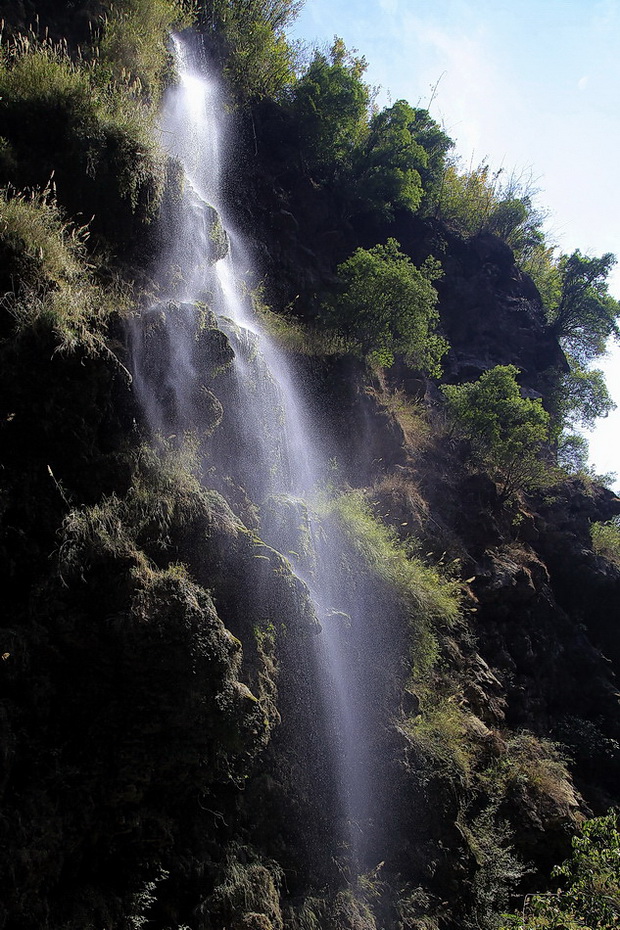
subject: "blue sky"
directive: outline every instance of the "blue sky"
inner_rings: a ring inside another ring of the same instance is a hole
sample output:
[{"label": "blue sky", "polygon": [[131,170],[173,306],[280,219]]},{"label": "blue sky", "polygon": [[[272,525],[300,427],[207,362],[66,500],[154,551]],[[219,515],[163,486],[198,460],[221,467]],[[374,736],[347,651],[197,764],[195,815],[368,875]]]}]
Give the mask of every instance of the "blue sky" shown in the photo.
[{"label": "blue sky", "polygon": [[[547,226],[551,237],[565,253],[577,248],[588,254],[615,253],[620,260],[620,184],[617,179],[620,150],[620,0],[366,0],[307,0],[291,34],[313,44],[330,44],[336,34],[368,61],[367,81],[380,88],[377,102],[381,105],[403,98],[415,106],[427,106],[437,84],[430,111],[455,141],[457,152],[467,164],[488,161],[493,169],[531,172],[540,191],[539,204],[551,211]],[[620,472],[620,409],[603,421],[590,440],[592,461],[599,472]],[[610,389],[620,407],[620,348],[599,366],[605,368]],[[620,268],[616,268],[611,283],[611,292],[620,299]]]}]

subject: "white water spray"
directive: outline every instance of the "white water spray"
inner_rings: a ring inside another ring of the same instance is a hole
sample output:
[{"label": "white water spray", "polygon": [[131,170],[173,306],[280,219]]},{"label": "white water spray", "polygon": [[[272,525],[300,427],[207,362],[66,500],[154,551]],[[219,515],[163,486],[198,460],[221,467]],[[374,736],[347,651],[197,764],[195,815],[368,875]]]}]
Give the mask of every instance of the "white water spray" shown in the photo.
[{"label": "white water spray", "polygon": [[[257,321],[247,292],[248,264],[241,237],[236,233],[227,214],[222,175],[226,150],[225,121],[216,83],[203,75],[188,45],[178,37],[173,39],[179,82],[166,93],[161,123],[162,141],[167,153],[179,161],[183,171],[182,196],[166,220],[167,236],[162,262],[168,270],[169,294],[157,310],[166,334],[160,341],[164,349],[154,373],[141,350],[141,338],[134,332],[134,363],[137,388],[153,432],[178,432],[197,428],[196,384],[201,380],[194,348],[201,301],[208,305],[234,349],[235,409],[238,422],[229,425],[234,436],[227,461],[234,462],[235,473],[259,505],[280,496],[299,503],[299,512],[312,512],[305,504],[318,484],[327,478],[327,466],[313,437],[312,425],[285,358]],[[332,568],[338,557],[324,540],[317,548],[315,569],[309,578],[298,564],[294,569],[309,586],[323,629],[318,641],[321,687],[332,724],[332,745],[325,746],[332,759],[333,775],[340,786],[341,806],[349,823],[348,838],[354,861],[359,850],[358,837],[372,816],[373,798],[369,768],[367,702],[361,694],[359,676],[350,671],[344,646],[352,620],[336,609],[342,596]],[[277,533],[268,540],[274,547],[286,550]]]}]

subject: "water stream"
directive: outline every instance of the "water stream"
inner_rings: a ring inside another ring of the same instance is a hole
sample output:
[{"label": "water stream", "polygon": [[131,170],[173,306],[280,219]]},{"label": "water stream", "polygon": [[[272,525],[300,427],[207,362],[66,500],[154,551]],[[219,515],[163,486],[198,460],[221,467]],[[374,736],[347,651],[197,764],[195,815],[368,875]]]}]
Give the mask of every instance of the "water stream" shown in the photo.
[{"label": "water stream", "polygon": [[332,731],[324,738],[344,817],[352,871],[356,870],[365,826],[372,818],[373,790],[368,753],[368,705],[358,673],[350,671],[350,657],[359,647],[360,632],[351,632],[353,619],[338,609],[343,597],[341,577],[333,570],[338,558],[312,515],[311,497],[316,487],[326,480],[327,464],[314,437],[315,430],[287,359],[259,325],[246,289],[251,274],[243,241],[229,218],[222,183],[225,160],[231,153],[226,114],[217,83],[204,73],[199,54],[189,40],[173,38],[179,82],[167,91],[161,117],[162,144],[181,164],[183,172],[182,195],[163,217],[165,239],[161,266],[168,269],[160,316],[165,332],[160,338],[164,358],[159,358],[156,372],[142,350],[143,340],[135,332],[133,342],[135,383],[153,433],[177,435],[188,429],[200,429],[201,408],[197,388],[202,381],[194,346],[206,305],[234,349],[233,390],[229,391],[220,450],[222,471],[229,468],[257,505],[267,511],[274,500],[285,500],[309,521],[309,535],[317,540],[311,572],[274,524],[262,528],[268,543],[288,555],[298,576],[309,586],[322,630],[314,645],[322,695]]}]

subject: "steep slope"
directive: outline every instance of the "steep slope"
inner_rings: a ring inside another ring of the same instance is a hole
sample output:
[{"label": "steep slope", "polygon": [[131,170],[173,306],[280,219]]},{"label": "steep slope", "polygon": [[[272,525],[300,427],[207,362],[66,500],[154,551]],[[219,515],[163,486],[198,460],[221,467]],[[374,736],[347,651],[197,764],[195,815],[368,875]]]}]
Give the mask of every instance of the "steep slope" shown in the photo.
[{"label": "steep slope", "polygon": [[[1,632],[3,896],[0,926],[12,928],[136,927],[255,930],[494,927],[515,894],[542,886],[551,865],[565,857],[578,822],[619,803],[618,568],[593,552],[590,526],[620,513],[619,498],[590,480],[555,473],[545,488],[518,491],[507,501],[447,423],[437,383],[399,359],[388,371],[373,371],[357,356],[288,335],[290,364],[307,396],[334,474],[315,502],[316,545],[324,546],[343,585],[339,631],[367,717],[366,739],[378,777],[356,871],[343,840],[343,812],[325,741],[335,711],[318,689],[317,651],[322,629],[306,585],[290,568],[293,555],[313,562],[308,517],[291,501],[260,501],[260,481],[242,484],[233,337],[205,305],[191,337],[200,432],[184,441],[169,433],[154,444],[131,377],[126,322],[139,307],[153,386],[163,385],[168,322],[183,327],[182,308],[129,289],[127,269],[143,282],[157,235],[147,222],[154,201],[178,196],[179,172],[155,151],[137,175],[135,199],[124,195],[114,171],[89,169],[84,151],[110,145],[95,116],[54,136],[60,171],[56,195],[21,200],[8,190],[1,209],[0,444],[1,577],[5,608]],[[355,249],[395,236],[417,265],[432,253],[443,261],[438,307],[450,346],[443,379],[458,383],[498,364],[517,364],[526,390],[547,397],[565,357],[544,321],[539,295],[504,243],[486,233],[465,241],[435,219],[395,211],[392,217],[344,216],[338,199],[294,161],[295,128],[278,103],[266,100],[238,119],[249,140],[227,182],[233,206],[264,272],[267,299],[291,323],[290,303],[303,325],[315,323],[323,295],[335,284],[336,265]],[[31,162],[20,161],[20,185],[46,184],[47,158],[16,116],[2,151],[3,182],[16,178],[10,152],[32,146]],[[99,214],[89,243],[73,224],[95,204]],[[83,76],[77,76],[68,111],[85,98]],[[134,166],[136,136],[129,125],[125,165]],[[360,602],[372,618],[368,627],[355,626]],[[96,254],[104,242],[112,257],[102,269]],[[49,21],[61,36],[65,20],[53,14]],[[109,267],[125,269],[122,287]],[[283,554],[269,543],[286,537]]]}]

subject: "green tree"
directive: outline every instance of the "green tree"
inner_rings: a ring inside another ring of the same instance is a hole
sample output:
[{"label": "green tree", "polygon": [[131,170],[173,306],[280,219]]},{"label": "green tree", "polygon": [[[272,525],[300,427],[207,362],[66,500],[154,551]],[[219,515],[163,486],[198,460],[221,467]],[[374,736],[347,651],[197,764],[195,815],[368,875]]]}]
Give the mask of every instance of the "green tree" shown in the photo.
[{"label": "green tree", "polygon": [[568,352],[584,367],[593,359],[603,355],[609,337],[620,338],[618,319],[620,312],[620,303],[608,293],[607,279],[617,259],[609,252],[599,258],[584,256],[577,250],[570,255],[563,255],[558,263],[561,280],[561,289],[559,300],[548,309],[548,316],[551,330]]},{"label": "green tree", "polygon": [[366,128],[370,101],[369,87],[362,80],[366,67],[366,59],[353,56],[347,49],[342,39],[336,38],[328,54],[317,49],[309,66],[296,83],[292,94],[291,109],[298,123],[301,147],[309,168],[317,181],[332,181],[344,171],[350,171],[354,153]]},{"label": "green tree", "polygon": [[590,429],[594,427],[596,419],[607,416],[610,411],[616,408],[608,390],[603,372],[597,369],[582,368],[578,360],[567,355],[570,370],[561,375],[555,392],[554,404],[556,417],[561,425],[572,427],[581,426]]},{"label": "green tree", "polygon": [[425,110],[416,110],[404,100],[399,100],[392,107],[384,109],[371,118],[368,130],[358,148],[354,159],[352,193],[360,209],[379,211],[389,217],[399,207],[416,211],[420,206],[424,194],[437,183],[445,155],[452,143]]},{"label": "green tree", "polygon": [[471,443],[475,459],[499,478],[502,497],[508,497],[519,489],[534,486],[540,483],[548,467],[541,457],[549,438],[549,414],[544,410],[541,400],[523,397],[516,379],[519,370],[513,365],[495,367],[485,372],[477,382],[442,387],[450,414],[457,428]]},{"label": "green tree", "polygon": [[447,342],[435,332],[439,319],[436,307],[437,293],[432,283],[441,273],[439,263],[431,257],[418,269],[402,251],[397,240],[389,239],[385,245],[378,245],[368,250],[359,248],[338,269],[343,291],[325,307],[325,321],[344,335],[353,338],[365,356],[376,364],[391,365],[396,354],[402,354],[409,365],[435,376],[440,374],[440,359],[447,350]]},{"label": "green tree", "polygon": [[505,915],[501,930],[586,930],[615,930],[620,924],[620,835],[617,814],[612,811],[605,816],[592,819],[584,824],[579,834],[572,839],[572,857],[553,869],[552,878],[560,880],[564,887],[554,893],[527,896],[521,914]]}]

